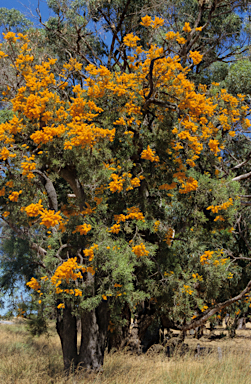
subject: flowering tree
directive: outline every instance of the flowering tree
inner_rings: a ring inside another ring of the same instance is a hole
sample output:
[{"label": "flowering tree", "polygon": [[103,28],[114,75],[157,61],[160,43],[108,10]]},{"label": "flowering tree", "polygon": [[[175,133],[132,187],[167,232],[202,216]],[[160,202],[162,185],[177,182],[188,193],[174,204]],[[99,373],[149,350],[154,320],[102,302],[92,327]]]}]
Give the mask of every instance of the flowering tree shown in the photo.
[{"label": "flowering tree", "polygon": [[[249,291],[250,285],[237,296],[219,303],[226,293],[221,287],[233,281],[238,282],[238,269],[230,260],[226,251],[233,243],[233,222],[239,203],[240,186],[238,182],[218,178],[225,137],[233,138],[239,130],[248,130],[250,125],[244,95],[233,97],[215,83],[208,87],[201,85],[197,87],[188,78],[189,71],[199,65],[203,56],[197,51],[189,51],[190,64],[182,66],[179,56],[175,54],[174,47],[184,45],[189,34],[201,33],[200,27],[193,28],[186,22],[181,33],[172,31],[163,34],[164,20],[158,17],[143,16],[140,25],[151,33],[159,34],[160,43],[142,47],[139,36],[129,33],[123,39],[124,61],[111,69],[107,66],[90,64],[85,67],[72,57],[58,70],[56,59],[49,57],[42,61],[31,49],[28,37],[23,34],[5,33],[0,56],[2,63],[8,63],[16,78],[13,86],[7,83],[3,93],[6,102],[12,103],[13,117],[0,125],[1,145],[1,219],[22,239],[27,239],[36,265],[35,274],[27,284],[33,291],[33,299],[43,313],[54,311],[57,315],[57,330],[61,340],[65,369],[78,365],[96,370],[102,366],[107,332],[112,332],[121,319],[118,313],[126,308],[137,311],[141,302],[147,302],[160,317],[168,317],[174,326],[182,330],[193,328],[227,305],[240,299]],[[77,319],[81,319],[81,346],[77,351]],[[206,160],[211,171],[202,173],[195,165]]]}]

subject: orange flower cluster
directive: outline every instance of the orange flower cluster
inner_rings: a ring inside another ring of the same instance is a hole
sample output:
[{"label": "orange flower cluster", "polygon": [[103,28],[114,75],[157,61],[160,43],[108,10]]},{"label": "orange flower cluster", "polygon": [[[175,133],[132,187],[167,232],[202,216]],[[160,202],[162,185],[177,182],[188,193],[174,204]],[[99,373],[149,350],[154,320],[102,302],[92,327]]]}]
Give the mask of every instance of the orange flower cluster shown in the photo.
[{"label": "orange flower cluster", "polygon": [[167,184],[164,184],[160,186],[159,185],[159,190],[168,190],[166,191],[170,190],[175,189],[177,185],[178,184],[174,182],[169,185]]},{"label": "orange flower cluster", "polygon": [[169,228],[164,238],[164,241],[170,246],[174,237],[175,233],[175,231],[171,228]]},{"label": "orange flower cluster", "polygon": [[215,156],[217,156],[217,153],[221,150],[218,148],[219,144],[218,140],[210,140],[208,145],[209,145],[210,150],[213,152],[214,152]]},{"label": "orange flower cluster", "polygon": [[193,273],[195,274],[192,274],[193,279],[201,281],[203,281],[203,277],[197,273]]},{"label": "orange flower cluster", "polygon": [[214,254],[214,251],[205,251],[203,255],[201,255],[200,260],[200,261],[202,265],[209,264],[209,260],[211,259],[213,254]]},{"label": "orange flower cluster", "polygon": [[131,34],[127,34],[124,38],[123,41],[125,45],[131,48],[137,47],[137,41],[141,40],[140,39],[138,36],[134,36],[133,33],[129,33]]},{"label": "orange flower cluster", "polygon": [[81,280],[83,277],[80,271],[84,268],[82,266],[78,265],[76,256],[75,258],[70,258],[57,268],[54,274],[51,278],[51,283],[57,287],[65,280],[68,284],[71,280],[75,281],[80,278]]},{"label": "orange flower cluster", "polygon": [[142,20],[140,24],[146,27],[150,27],[150,26],[154,29],[159,28],[159,27],[164,25],[164,19],[160,18],[156,16],[154,20],[151,20],[153,19],[149,16],[147,15],[141,18],[141,20]]},{"label": "orange flower cluster", "polygon": [[150,146],[148,145],[147,149],[142,151],[141,158],[143,159],[150,160],[152,162],[157,162],[159,161],[159,157],[157,156],[155,156],[155,151],[151,150]]},{"label": "orange flower cluster", "polygon": [[87,235],[87,234],[91,229],[92,228],[90,224],[83,223],[85,224],[77,226],[75,230],[72,232],[73,234],[77,232],[78,232],[82,235]]},{"label": "orange flower cluster", "polygon": [[185,183],[182,183],[182,187],[179,191],[179,193],[184,194],[193,191],[197,190],[198,186],[198,181],[191,177],[189,177]]},{"label": "orange flower cluster", "polygon": [[[82,292],[79,288],[73,289],[61,289],[60,286],[65,280],[69,285],[70,281],[75,281],[78,279],[83,279],[83,276],[81,272],[88,272],[92,274],[96,274],[92,267],[86,267],[78,265],[77,258],[70,258],[57,268],[54,274],[51,278],[51,283],[55,286],[55,290],[56,294],[65,293],[76,296],[82,296]],[[26,284],[33,289],[39,292],[41,287],[37,280],[33,278]],[[48,277],[46,275],[40,279],[43,280],[48,281]],[[57,308],[64,308],[64,304],[60,304]],[[41,295],[44,293],[40,293],[40,297]]]},{"label": "orange flower cluster", "polygon": [[192,295],[193,291],[189,285],[184,285],[182,289],[182,292],[187,293],[190,295]]},{"label": "orange flower cluster", "polygon": [[196,65],[200,63],[202,61],[203,55],[202,55],[197,51],[190,51],[190,57],[192,58],[194,65]]},{"label": "orange flower cluster", "polygon": [[123,183],[125,180],[125,179],[121,177],[114,173],[109,177],[113,179],[113,181],[109,183],[109,188],[113,193],[117,192],[121,192],[123,188]]},{"label": "orange flower cluster", "polygon": [[214,205],[207,207],[207,210],[211,210],[213,213],[217,213],[221,210],[227,210],[228,207],[232,205],[233,205],[233,199],[231,198],[228,199],[230,200],[226,202],[221,204],[222,205],[212,206]]},{"label": "orange flower cluster", "polygon": [[159,219],[158,221],[155,221],[154,226],[154,232],[157,232],[159,228],[160,224],[160,223]]},{"label": "orange flower cluster", "polygon": [[140,244],[133,247],[132,248],[133,254],[134,252],[137,257],[145,256],[148,256],[149,252],[150,251],[147,251],[144,244],[142,243]]},{"label": "orange flower cluster", "polygon": [[130,207],[132,208],[127,208],[127,215],[121,214],[119,215],[115,215],[114,218],[116,221],[118,225],[120,222],[124,222],[129,219],[136,220],[140,220],[145,221],[144,215],[142,213],[138,207]]},{"label": "orange flower cluster", "polygon": [[0,159],[4,160],[4,161],[8,159],[9,157],[12,158],[16,157],[16,154],[11,153],[6,147],[3,147],[3,148],[0,153]]},{"label": "orange flower cluster", "polygon": [[[94,243],[89,249],[86,249],[83,251],[86,258],[87,256],[89,259],[89,261],[92,261],[94,257],[94,250],[99,248],[97,244]],[[90,272],[89,270],[88,272]]]},{"label": "orange flower cluster", "polygon": [[214,220],[215,221],[224,221],[226,220],[222,217],[224,216],[218,215],[217,215]]},{"label": "orange flower cluster", "polygon": [[20,194],[22,193],[22,190],[18,191],[20,192],[14,191],[9,195],[9,200],[11,200],[13,202],[17,202]]},{"label": "orange flower cluster", "polygon": [[38,203],[34,204],[33,203],[26,207],[25,210],[26,214],[30,217],[34,217],[38,216],[41,212],[43,208],[43,205],[41,204],[42,200],[40,199]]},{"label": "orange flower cluster", "polygon": [[33,277],[32,277],[30,281],[25,285],[29,286],[32,289],[36,291],[40,290],[41,286],[37,280]]},{"label": "orange flower cluster", "polygon": [[36,155],[32,155],[31,157],[24,156],[24,157],[26,161],[22,162],[21,163],[21,168],[23,169],[22,174],[27,176],[28,179],[31,179],[35,177],[35,175],[31,172],[36,169],[36,163],[34,162],[35,156]]},{"label": "orange flower cluster", "polygon": [[189,22],[185,22],[185,24],[183,28],[183,31],[187,33],[191,32],[191,28]]},{"label": "orange flower cluster", "polygon": [[62,218],[60,214],[60,211],[56,212],[55,212],[52,210],[50,210],[44,209],[40,211],[41,219],[42,219],[40,225],[44,225],[48,228],[53,227],[57,225],[62,222]]},{"label": "orange flower cluster", "polygon": [[109,231],[110,232],[116,234],[118,234],[120,232],[120,228],[121,229],[119,224],[114,224]]}]

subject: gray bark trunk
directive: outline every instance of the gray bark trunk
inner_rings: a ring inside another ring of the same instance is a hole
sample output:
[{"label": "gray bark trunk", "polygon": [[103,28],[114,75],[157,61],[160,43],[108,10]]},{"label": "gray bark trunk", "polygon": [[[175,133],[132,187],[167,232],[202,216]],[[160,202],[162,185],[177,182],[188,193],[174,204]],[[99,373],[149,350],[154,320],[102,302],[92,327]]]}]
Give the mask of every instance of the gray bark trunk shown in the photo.
[{"label": "gray bark trunk", "polygon": [[76,317],[72,315],[70,306],[66,307],[63,311],[63,313],[61,316],[61,311],[58,311],[57,321],[56,328],[60,338],[62,348],[64,365],[64,370],[68,373],[72,370],[76,369],[78,363],[77,358],[78,357],[77,352],[77,322]]},{"label": "gray bark trunk", "polygon": [[108,306],[107,302],[102,302],[95,310],[89,311],[84,312],[81,318],[81,344],[78,358],[79,366],[86,369],[95,371],[99,371],[103,366],[104,354],[106,343],[106,339],[109,319],[109,315]]},{"label": "gray bark trunk", "polygon": [[67,374],[79,367],[89,370],[96,371],[101,370],[103,363],[109,317],[108,302],[102,302],[97,308],[91,311],[85,311],[81,317],[81,343],[79,353],[77,351],[77,321],[76,316],[72,315],[70,306],[63,309],[62,314],[59,312],[57,319],[57,331],[60,337],[63,355],[64,367]]}]

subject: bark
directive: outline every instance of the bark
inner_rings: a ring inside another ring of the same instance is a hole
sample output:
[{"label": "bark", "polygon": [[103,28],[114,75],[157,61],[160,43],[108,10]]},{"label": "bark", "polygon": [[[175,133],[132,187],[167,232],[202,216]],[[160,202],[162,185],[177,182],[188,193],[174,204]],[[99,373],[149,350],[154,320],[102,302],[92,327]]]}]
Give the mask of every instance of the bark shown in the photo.
[{"label": "bark", "polygon": [[251,178],[251,172],[248,173],[244,174],[243,174],[239,176],[234,177],[232,180],[233,181],[238,181],[249,178],[250,176]]},{"label": "bark", "polygon": [[38,174],[43,185],[47,193],[49,202],[49,208],[55,211],[56,212],[58,211],[58,207],[57,194],[53,184],[51,180],[42,172],[38,170],[34,170],[33,172]]},{"label": "bark", "polygon": [[156,309],[153,307],[149,307],[143,302],[143,308],[135,317],[135,321],[133,325],[127,342],[127,346],[131,351],[139,354],[143,352],[144,353],[154,344],[159,343],[159,331],[160,327],[157,321],[156,316]]},{"label": "bark", "polygon": [[60,338],[63,355],[64,367],[67,374],[72,370],[76,369],[78,361],[77,348],[77,322],[76,317],[72,315],[71,311],[72,311],[70,306],[65,306],[67,307],[63,310],[63,314],[61,316],[61,311],[58,311],[56,328]]},{"label": "bark", "polygon": [[85,194],[82,186],[77,176],[77,172],[75,168],[76,167],[69,167],[71,166],[63,168],[60,171],[60,176],[68,183],[79,201],[79,203],[82,210],[84,205],[85,199]]},{"label": "bark", "polygon": [[79,352],[77,350],[77,318],[72,313],[70,305],[58,313],[56,328],[60,338],[61,342],[65,372],[68,374],[73,371],[78,367],[83,368],[87,370],[98,371],[102,368],[103,363],[109,317],[109,311],[107,302],[102,302],[97,308],[91,311],[84,311],[81,317],[81,342]]},{"label": "bark", "polygon": [[81,344],[78,358],[79,366],[86,369],[95,371],[99,371],[103,367],[104,354],[106,343],[107,330],[108,326],[109,318],[109,313],[108,306],[107,302],[102,302],[97,308],[91,311],[85,311],[81,318]]}]

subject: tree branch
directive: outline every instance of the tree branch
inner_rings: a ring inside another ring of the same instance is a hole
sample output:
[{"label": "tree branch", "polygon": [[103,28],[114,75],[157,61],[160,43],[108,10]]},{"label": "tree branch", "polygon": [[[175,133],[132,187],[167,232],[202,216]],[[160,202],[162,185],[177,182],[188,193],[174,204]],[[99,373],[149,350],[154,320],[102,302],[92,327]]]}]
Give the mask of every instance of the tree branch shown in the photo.
[{"label": "tree branch", "polygon": [[58,206],[57,195],[56,191],[52,182],[42,171],[38,170],[36,170],[32,171],[40,176],[40,179],[48,195],[50,209],[53,209],[56,213],[58,210]]},{"label": "tree branch", "polygon": [[198,327],[202,325],[211,317],[216,313],[225,308],[231,305],[237,301],[242,299],[245,295],[247,293],[251,290],[251,280],[250,280],[245,289],[238,295],[230,299],[229,299],[222,303],[217,304],[214,308],[210,309],[209,309],[203,313],[199,319],[194,320],[187,324],[183,326],[179,326],[176,328],[182,331],[186,331],[197,328]]},{"label": "tree branch", "polygon": [[251,172],[245,174],[243,174],[239,176],[233,178],[232,181],[237,181],[249,178],[250,176],[251,178]]},{"label": "tree branch", "polygon": [[78,199],[79,200],[81,209],[83,208],[85,199],[85,194],[81,184],[77,177],[77,175],[75,167],[69,167],[71,166],[61,169],[59,173],[62,178],[66,181],[68,182],[74,193]]}]

